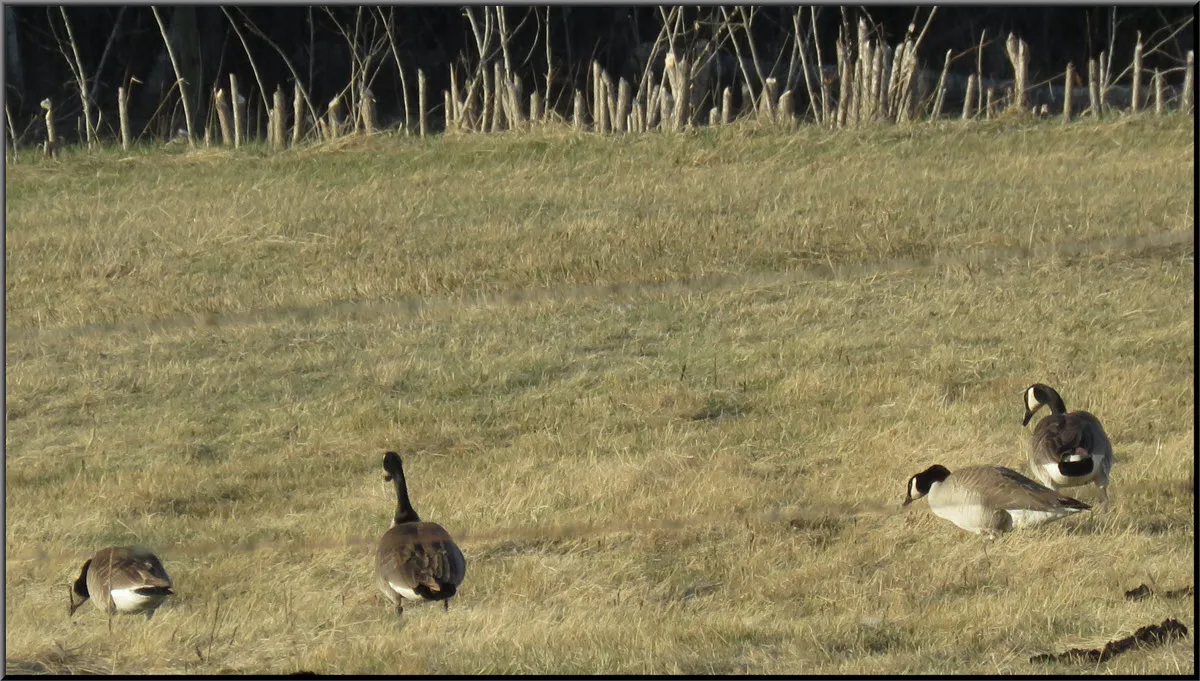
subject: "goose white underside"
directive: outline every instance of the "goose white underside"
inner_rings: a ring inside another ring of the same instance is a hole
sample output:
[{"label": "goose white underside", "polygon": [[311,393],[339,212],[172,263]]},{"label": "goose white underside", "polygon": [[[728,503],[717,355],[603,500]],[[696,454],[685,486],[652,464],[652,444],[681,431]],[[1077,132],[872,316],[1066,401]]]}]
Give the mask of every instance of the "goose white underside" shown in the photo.
[{"label": "goose white underside", "polygon": [[127,613],[138,613],[155,607],[163,601],[165,597],[161,595],[146,595],[138,593],[134,589],[142,587],[131,587],[133,588],[116,589],[110,590],[112,600],[118,612]]},{"label": "goose white underside", "polygon": [[1036,525],[1056,519],[1067,515],[1071,512],[1056,512],[1025,510],[1008,510],[1014,529]]},{"label": "goose white underside", "polygon": [[1093,465],[1090,473],[1080,476],[1066,476],[1062,474],[1057,463],[1048,463],[1037,467],[1041,481],[1048,486],[1059,488],[1085,485],[1093,481],[1102,464],[1100,455],[1092,455],[1092,461]]},{"label": "goose white underside", "polygon": [[[981,506],[973,505],[931,506],[931,510],[938,516],[951,522],[963,530],[974,533],[983,533],[992,531],[993,512]],[[1012,519],[1012,528],[1015,529],[1033,526],[1068,515],[1072,511],[1039,511],[1023,509],[1007,509],[1008,513]]]},{"label": "goose white underside", "polygon": [[390,582],[388,582],[390,588],[404,598],[408,600],[423,600],[422,597],[409,587]]},{"label": "goose white underside", "polygon": [[936,506],[931,503],[930,508],[935,515],[951,522],[960,528],[973,533],[983,532],[988,528],[991,517],[991,513],[986,513],[982,507],[971,505]]}]

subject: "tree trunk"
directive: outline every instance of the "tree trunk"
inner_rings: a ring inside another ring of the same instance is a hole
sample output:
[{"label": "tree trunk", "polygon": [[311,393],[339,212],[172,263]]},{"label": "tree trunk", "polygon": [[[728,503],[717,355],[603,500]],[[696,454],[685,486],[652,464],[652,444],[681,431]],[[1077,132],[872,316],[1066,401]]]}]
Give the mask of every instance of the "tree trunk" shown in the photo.
[{"label": "tree trunk", "polygon": [[7,78],[10,85],[14,87],[21,96],[25,96],[24,77],[18,40],[18,29],[12,6],[5,4],[4,11],[6,64]]}]

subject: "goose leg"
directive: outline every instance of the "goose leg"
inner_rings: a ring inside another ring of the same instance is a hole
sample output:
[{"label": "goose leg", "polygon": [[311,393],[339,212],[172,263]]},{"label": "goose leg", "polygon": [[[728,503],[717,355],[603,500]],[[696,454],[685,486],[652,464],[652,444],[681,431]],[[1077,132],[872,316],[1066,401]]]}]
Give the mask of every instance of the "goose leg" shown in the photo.
[{"label": "goose leg", "polygon": [[988,554],[988,546],[997,539],[997,532],[993,530],[987,530],[982,533],[983,539],[983,550],[985,561],[990,569],[991,566],[990,558]]},{"label": "goose leg", "polygon": [[395,591],[389,588],[385,593],[387,600],[392,603],[395,608],[395,612],[398,617],[403,615],[403,611],[404,599]]},{"label": "goose leg", "polygon": [[443,604],[444,612],[448,612],[449,600],[450,599],[443,600]]}]

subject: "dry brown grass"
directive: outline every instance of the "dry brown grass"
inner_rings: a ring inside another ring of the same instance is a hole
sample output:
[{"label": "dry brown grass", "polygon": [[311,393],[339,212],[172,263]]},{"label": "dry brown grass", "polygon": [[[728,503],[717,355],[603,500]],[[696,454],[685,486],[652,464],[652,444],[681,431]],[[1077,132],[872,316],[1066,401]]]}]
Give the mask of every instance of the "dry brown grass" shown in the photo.
[{"label": "dry brown grass", "polygon": [[[1171,616],[1193,628],[1191,600],[1125,601],[1123,591],[1148,581],[1166,590],[1194,583],[1193,135],[1190,120],[1138,118],[1111,123],[957,125],[840,133],[724,131],[718,134],[599,139],[552,134],[363,142],[301,152],[73,157],[8,166],[6,219],[6,662],[9,672],[651,673],[1195,673],[1191,640],[1121,656],[1097,669],[1028,663],[1032,654],[1100,643]],[[1117,447],[1111,509],[1005,537],[984,558],[979,541],[917,507],[901,512],[906,478],[931,463],[1024,465],[1021,389],[1037,379],[1059,387],[1069,405],[1098,413]],[[380,463],[386,447],[405,453],[416,508],[463,538],[468,578],[447,615],[430,606],[407,608],[401,627],[373,588],[371,551],[393,508]],[[111,636],[93,607],[68,620],[66,586],[94,547],[133,541],[157,548],[179,592],[152,621],[118,617]],[[1161,246],[1098,248],[1099,240],[1168,233],[1180,238]],[[858,265],[938,256],[983,261],[924,268]],[[978,258],[988,248],[1033,249],[1028,257]],[[355,314],[328,314],[330,304],[368,303]],[[1094,247],[1068,256],[1054,250],[1081,241]],[[518,301],[501,293],[532,288],[542,294]]]}]

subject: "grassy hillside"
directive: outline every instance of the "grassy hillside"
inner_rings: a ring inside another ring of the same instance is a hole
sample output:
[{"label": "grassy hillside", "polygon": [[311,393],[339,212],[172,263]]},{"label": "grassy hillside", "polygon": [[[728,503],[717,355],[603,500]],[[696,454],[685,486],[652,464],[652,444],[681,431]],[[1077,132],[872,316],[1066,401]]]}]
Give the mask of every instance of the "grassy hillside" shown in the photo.
[{"label": "grassy hillside", "polygon": [[[220,152],[73,155],[58,163],[23,157],[6,168],[6,661],[9,672],[282,673],[302,669],[332,673],[1074,673],[1094,667],[1027,662],[1036,653],[1099,644],[1170,616],[1194,627],[1191,599],[1125,600],[1124,592],[1144,582],[1165,591],[1194,584],[1194,173],[1192,121],[1174,117],[1093,123],[994,123],[844,132],[721,130],[686,136],[501,135],[419,141],[384,137],[274,155]],[[1022,389],[1040,380],[1102,418],[1117,451],[1110,508],[1006,537],[991,547],[931,515],[923,501],[901,510],[907,477],[932,464],[998,463],[1025,470]],[[387,448],[403,452],[415,507],[462,539],[468,578],[450,608],[411,606],[400,625],[372,584],[373,550],[395,504],[380,464]],[[67,586],[91,550],[109,543],[144,543],[159,550],[179,592],[151,622],[120,617],[110,634],[93,606],[67,619]],[[1195,673],[1192,640],[1117,657],[1104,673]]]}]

